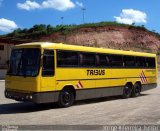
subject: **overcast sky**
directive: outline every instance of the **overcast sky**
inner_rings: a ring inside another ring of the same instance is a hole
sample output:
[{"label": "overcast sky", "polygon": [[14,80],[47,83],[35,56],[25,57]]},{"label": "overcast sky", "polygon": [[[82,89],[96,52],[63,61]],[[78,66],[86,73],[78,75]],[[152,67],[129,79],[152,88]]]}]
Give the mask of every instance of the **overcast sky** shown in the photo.
[{"label": "overcast sky", "polygon": [[152,0],[154,1],[148,0],[0,0],[0,34],[5,34],[10,32],[17,28],[29,28],[36,24],[52,24],[50,25],[55,26],[62,23],[61,17],[65,17],[63,18],[64,24],[83,24],[82,9],[83,8],[87,9],[84,11],[85,17],[84,21],[87,23],[106,21],[116,21],[120,23],[124,23],[129,24],[135,23],[137,25],[143,25],[149,29],[149,30],[153,30],[160,33],[160,21],[159,23],[160,13],[157,11],[160,10],[160,0]]}]

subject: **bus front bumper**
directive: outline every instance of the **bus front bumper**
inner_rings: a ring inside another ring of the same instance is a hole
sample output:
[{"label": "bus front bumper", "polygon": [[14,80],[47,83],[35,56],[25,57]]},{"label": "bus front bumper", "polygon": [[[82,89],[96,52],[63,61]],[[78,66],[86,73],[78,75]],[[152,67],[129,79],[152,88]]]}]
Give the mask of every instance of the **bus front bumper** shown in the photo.
[{"label": "bus front bumper", "polygon": [[48,103],[57,102],[58,100],[59,92],[52,92],[36,93],[24,93],[16,91],[7,90],[6,89],[4,93],[6,98],[13,99],[17,101],[29,102],[38,103],[36,104],[44,103]]}]

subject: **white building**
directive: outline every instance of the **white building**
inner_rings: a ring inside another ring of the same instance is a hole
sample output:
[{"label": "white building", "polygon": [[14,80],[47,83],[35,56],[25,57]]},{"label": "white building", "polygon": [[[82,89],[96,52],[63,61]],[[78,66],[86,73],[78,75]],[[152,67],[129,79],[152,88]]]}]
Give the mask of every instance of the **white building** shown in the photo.
[{"label": "white building", "polygon": [[0,79],[4,79],[8,68],[8,64],[10,57],[11,53],[11,49],[15,46],[14,45],[23,43],[30,42],[28,41],[19,39],[15,39],[14,37],[14,39],[9,37],[0,37]]}]

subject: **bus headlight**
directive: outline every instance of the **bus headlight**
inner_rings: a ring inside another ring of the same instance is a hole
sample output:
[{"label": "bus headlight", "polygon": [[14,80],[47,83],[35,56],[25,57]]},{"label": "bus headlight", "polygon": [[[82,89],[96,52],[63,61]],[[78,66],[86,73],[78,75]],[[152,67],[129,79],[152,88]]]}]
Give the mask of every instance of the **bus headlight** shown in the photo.
[{"label": "bus headlight", "polygon": [[32,99],[34,97],[31,96],[28,98]]},{"label": "bus headlight", "polygon": [[27,95],[26,98],[27,99],[30,97]]}]

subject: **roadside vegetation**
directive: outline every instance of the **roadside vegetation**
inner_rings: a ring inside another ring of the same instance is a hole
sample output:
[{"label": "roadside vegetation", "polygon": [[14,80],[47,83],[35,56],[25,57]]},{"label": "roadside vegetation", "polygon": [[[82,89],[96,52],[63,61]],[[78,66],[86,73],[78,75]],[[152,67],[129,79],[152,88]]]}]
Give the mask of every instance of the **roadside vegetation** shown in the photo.
[{"label": "roadside vegetation", "polygon": [[[47,36],[54,33],[59,32],[65,35],[66,35],[72,31],[80,28],[92,27],[96,27],[111,26],[116,26],[125,27],[129,29],[130,29],[134,28],[146,31],[149,31],[143,26],[145,25],[140,26],[137,26],[133,23],[132,25],[122,24],[115,22],[101,22],[97,23],[89,23],[77,25],[58,25],[54,27],[50,25],[38,24],[40,25],[34,25],[32,28],[28,29],[24,28],[26,29],[21,29],[19,28],[8,34],[5,36],[19,38],[31,39],[35,39],[39,38],[43,36]],[[158,33],[157,32],[157,37],[158,35],[160,39],[160,37]]]}]

